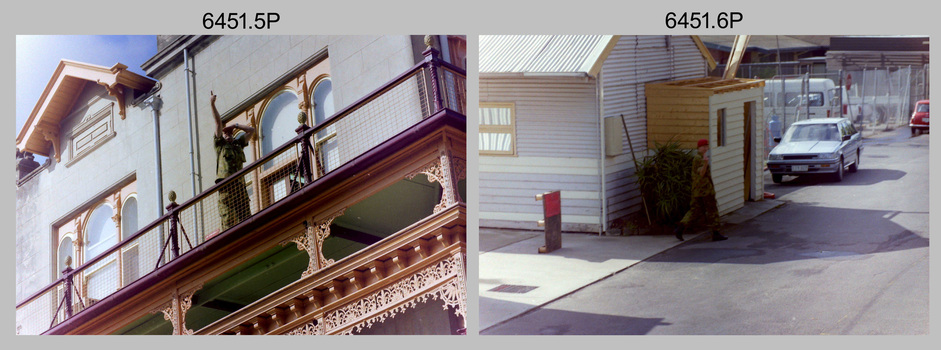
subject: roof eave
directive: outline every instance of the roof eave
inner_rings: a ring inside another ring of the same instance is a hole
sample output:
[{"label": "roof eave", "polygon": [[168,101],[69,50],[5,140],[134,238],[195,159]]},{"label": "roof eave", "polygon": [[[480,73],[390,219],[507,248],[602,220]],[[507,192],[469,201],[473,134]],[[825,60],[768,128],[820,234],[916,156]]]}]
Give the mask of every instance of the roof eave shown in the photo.
[{"label": "roof eave", "polygon": [[[53,74],[23,127],[16,138],[16,145],[17,149],[44,156],[50,156],[46,149],[30,146],[30,143],[36,144],[35,139],[41,137],[48,140],[50,136],[44,134],[37,127],[42,124],[57,124],[47,120],[46,113],[48,106],[63,80],[67,77],[72,77],[94,82],[101,85],[110,90],[116,89],[119,85],[140,91],[149,91],[157,82],[129,71],[126,65],[118,63],[109,68],[65,59],[61,59]],[[58,134],[58,127],[54,130],[50,130],[57,138]],[[123,100],[118,102],[123,106]]]}]

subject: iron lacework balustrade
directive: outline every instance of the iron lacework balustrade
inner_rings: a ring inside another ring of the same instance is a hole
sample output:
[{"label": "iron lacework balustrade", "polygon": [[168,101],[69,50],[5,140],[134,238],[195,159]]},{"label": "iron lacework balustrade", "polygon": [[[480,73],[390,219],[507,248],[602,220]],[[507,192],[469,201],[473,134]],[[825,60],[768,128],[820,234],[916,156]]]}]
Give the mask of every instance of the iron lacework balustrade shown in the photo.
[{"label": "iron lacework balustrade", "polygon": [[[430,48],[424,52],[425,59],[379,88],[312,128],[302,122],[296,130],[297,136],[263,157],[247,165],[243,169],[185,202],[177,204],[172,191],[167,213],[113,247],[75,268],[67,267],[60,278],[17,304],[16,309],[17,334],[41,334],[149,274],[155,273],[172,261],[197,248],[202,244],[313,182],[425,118],[447,109],[463,115],[466,110],[466,71],[439,59],[437,50]],[[220,215],[220,203],[228,203],[225,220]],[[238,192],[245,193],[248,199],[225,199],[220,197],[239,197]],[[302,114],[298,121],[307,120]]]}]

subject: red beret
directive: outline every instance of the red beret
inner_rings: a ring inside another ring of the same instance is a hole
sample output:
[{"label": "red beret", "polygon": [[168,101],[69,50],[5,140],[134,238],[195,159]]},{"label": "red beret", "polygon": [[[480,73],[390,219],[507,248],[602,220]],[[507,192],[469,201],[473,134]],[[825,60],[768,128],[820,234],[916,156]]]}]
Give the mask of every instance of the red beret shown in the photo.
[{"label": "red beret", "polygon": [[697,148],[703,146],[708,146],[708,144],[709,144],[707,139],[700,139],[697,143]]}]

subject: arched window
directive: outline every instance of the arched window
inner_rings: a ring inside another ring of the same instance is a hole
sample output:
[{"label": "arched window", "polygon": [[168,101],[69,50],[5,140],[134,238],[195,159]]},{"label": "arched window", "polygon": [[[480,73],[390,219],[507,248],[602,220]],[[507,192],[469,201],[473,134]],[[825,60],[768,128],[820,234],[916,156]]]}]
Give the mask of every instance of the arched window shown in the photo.
[{"label": "arched window", "polygon": [[[339,162],[338,142],[335,137],[336,133],[335,126],[331,125],[316,134],[316,149],[320,164],[319,173],[324,174],[337,167]],[[335,113],[334,103],[332,91],[332,82],[328,77],[318,82],[313,91],[312,98],[314,105],[314,124],[319,125]]]},{"label": "arched window", "polygon": [[314,110],[315,119],[314,121],[315,125],[320,124],[335,113],[332,90],[332,82],[329,78],[325,78],[318,83],[313,92]]},{"label": "arched window", "polygon": [[[131,194],[125,199],[121,208],[122,212],[121,219],[121,236],[122,240],[126,240],[139,230],[138,214],[138,205],[136,195]],[[122,273],[123,279],[122,286],[136,280],[139,276],[140,257],[138,243],[132,243],[125,246],[122,250]]]},{"label": "arched window", "polygon": [[66,267],[66,262],[67,258],[71,258],[72,261],[70,265],[73,269],[76,267],[76,263],[74,255],[73,241],[71,237],[66,237],[59,243],[58,254],[58,267],[57,274],[62,277],[62,272]]},{"label": "arched window", "polygon": [[92,212],[88,220],[85,230],[85,260],[88,261],[112,247],[118,242],[117,227],[112,219],[114,210],[110,205],[102,204]]},{"label": "arched window", "polygon": [[[107,204],[101,204],[90,215],[85,228],[85,246],[84,263],[90,262],[94,258],[116,245],[119,239],[116,225],[112,218],[114,214],[113,208]],[[102,299],[117,289],[120,284],[115,254],[111,254],[85,270],[85,277],[87,285],[87,293],[88,303]]]},{"label": "arched window", "polygon": [[297,135],[294,130],[298,127],[297,116],[300,111],[298,108],[298,99],[297,95],[290,91],[283,91],[270,100],[266,106],[262,115],[261,130],[261,147],[262,155],[266,155],[289,140]]},{"label": "arched window", "polygon": [[122,240],[126,239],[138,231],[139,227],[138,218],[138,205],[136,196],[132,195],[126,198],[122,206],[121,223],[122,227],[121,232]]}]

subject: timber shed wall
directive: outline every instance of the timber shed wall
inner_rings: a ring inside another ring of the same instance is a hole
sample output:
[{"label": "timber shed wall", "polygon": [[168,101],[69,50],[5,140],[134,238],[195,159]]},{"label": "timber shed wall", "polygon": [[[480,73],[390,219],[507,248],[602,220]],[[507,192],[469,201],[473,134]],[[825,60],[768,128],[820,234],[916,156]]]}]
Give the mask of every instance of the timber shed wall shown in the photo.
[{"label": "timber shed wall", "polygon": [[[706,78],[647,84],[648,126],[648,148],[674,141],[680,142],[680,148],[695,149],[697,140],[705,138],[709,140],[711,155],[711,173],[715,187],[719,214],[723,215],[742,207],[745,199],[745,146],[750,148],[752,168],[750,179],[752,193],[762,190],[763,173],[756,170],[762,151],[763,135],[756,126],[763,125],[762,115],[763,81],[742,79],[724,80],[712,77]],[[751,133],[749,144],[745,144],[746,137],[745,106],[746,102],[754,102],[755,109],[750,128],[747,132]],[[718,147],[718,113],[719,109],[725,109],[725,144]]]}]

